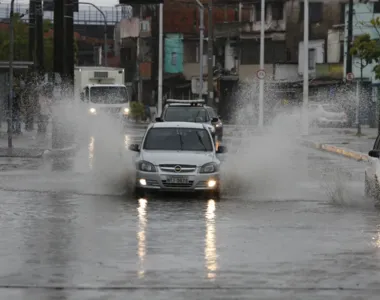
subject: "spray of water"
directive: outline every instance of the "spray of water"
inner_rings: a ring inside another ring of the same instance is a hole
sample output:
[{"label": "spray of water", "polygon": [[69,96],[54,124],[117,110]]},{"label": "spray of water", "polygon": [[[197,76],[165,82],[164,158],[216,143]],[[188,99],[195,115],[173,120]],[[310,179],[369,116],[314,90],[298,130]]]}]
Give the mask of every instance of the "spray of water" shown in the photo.
[{"label": "spray of water", "polygon": [[[255,199],[288,199],[318,197],[310,192],[310,181],[308,177],[308,161],[307,152],[298,148],[298,139],[300,135],[300,111],[298,107],[274,116],[271,120],[266,120],[265,130],[257,130],[258,93],[255,81],[243,83],[235,97],[238,101],[234,116],[234,123],[246,129],[240,129],[238,136],[233,136],[225,140],[229,151],[222,168],[223,196],[238,195],[242,197],[248,196]],[[130,142],[129,135],[134,130],[122,128],[119,122],[111,117],[98,115],[92,120],[88,117],[88,113],[75,104],[80,102],[65,94],[65,87],[59,93],[63,95],[59,105],[55,105],[53,113],[69,131],[74,131],[75,141],[81,149],[73,160],[73,166],[71,170],[71,185],[75,184],[77,189],[85,193],[109,194],[132,191],[133,175],[133,152],[127,151],[127,146]],[[275,106],[283,97],[273,85],[265,91],[265,111],[266,115],[275,110]],[[336,185],[324,186],[325,192],[331,199],[338,199],[347,198],[345,185],[339,184],[340,179],[338,173],[333,181]],[[320,190],[320,181],[315,190]],[[83,179],[73,178],[74,175]],[[61,173],[60,178],[66,176]]]},{"label": "spray of water", "polygon": [[[299,141],[301,130],[301,105],[295,105],[273,116],[271,120],[266,119],[265,129],[260,131],[257,127],[258,85],[253,81],[242,85],[239,91],[235,96],[239,100],[235,114],[234,123],[244,128],[241,139],[231,137],[227,142],[230,153],[225,160],[223,170],[223,191],[225,195],[239,195],[243,197],[248,196],[255,199],[306,199],[315,200],[320,199],[341,205],[353,205],[356,201],[359,205],[363,205],[362,187],[357,184],[353,185],[351,179],[337,170],[322,171],[322,175],[320,179],[310,176],[312,167],[309,162],[308,151],[300,148]],[[275,107],[284,97],[274,88],[265,90],[265,107],[266,115],[270,115],[270,111],[275,111]],[[353,93],[349,91],[340,91],[339,98],[334,100],[339,103],[339,99],[346,100]]]}]

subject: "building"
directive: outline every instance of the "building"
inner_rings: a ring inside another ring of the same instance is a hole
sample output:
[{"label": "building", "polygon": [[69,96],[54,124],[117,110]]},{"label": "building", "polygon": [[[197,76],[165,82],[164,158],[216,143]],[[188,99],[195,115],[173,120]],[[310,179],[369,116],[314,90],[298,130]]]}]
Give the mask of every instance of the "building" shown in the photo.
[{"label": "building", "polygon": [[[378,118],[375,117],[376,107],[376,103],[378,103],[378,98],[379,94],[378,89],[380,85],[380,81],[375,79],[373,70],[374,64],[364,65],[361,67],[360,59],[353,57],[352,62],[352,72],[354,76],[353,85],[358,81],[362,81],[361,86],[360,108],[361,122],[364,123],[368,123],[373,126],[375,126],[375,122]],[[369,34],[372,39],[379,40],[380,36],[378,31],[375,27],[371,25],[370,21],[375,18],[380,17],[380,2],[376,1],[370,1],[366,3],[355,3],[354,5],[353,39],[358,36],[365,34]],[[345,40],[347,37],[348,19],[346,14],[345,25]],[[346,66],[347,62],[345,58],[344,63],[344,74],[346,74]],[[348,51],[346,43],[344,46],[344,52]],[[348,11],[348,5],[345,10]]]},{"label": "building", "polygon": [[[213,0],[213,74],[215,106],[219,106],[219,112],[225,117],[236,104],[234,94],[242,82],[257,79],[256,74],[260,67],[260,48],[261,0]],[[166,0],[164,8],[164,97],[197,98],[199,91],[199,9],[194,1],[180,1]],[[265,17],[265,61],[266,81],[282,85],[279,90],[287,92],[289,86],[301,88],[303,69],[303,1],[295,0],[266,0]],[[317,87],[336,84],[342,81],[343,65],[343,39],[341,29],[344,22],[344,0],[310,1],[309,30],[310,34],[309,55],[309,74],[311,87]],[[158,68],[153,64],[158,60],[157,53],[152,53],[158,46],[154,38],[159,33],[152,31],[159,26],[151,25],[151,42],[142,46],[140,50],[146,47],[149,55],[145,55],[141,63],[147,63],[145,56],[150,60],[151,88],[143,89],[145,94],[154,94],[157,77],[152,73]],[[130,79],[138,79],[136,62],[137,44],[121,34],[121,57],[129,57],[124,61],[131,73]],[[204,67],[203,96],[207,96],[208,63],[207,50],[208,24],[207,1],[202,1],[205,9],[205,36],[203,57]],[[135,14],[135,22],[145,21],[150,17],[149,22],[157,22],[157,12],[151,9],[150,14],[142,13],[141,18]],[[140,28],[140,26],[131,25],[130,21],[122,20],[132,28]],[[143,100],[155,97],[144,94]],[[130,31],[124,30],[119,31],[128,33],[132,37]],[[134,32],[134,38],[138,38],[138,33]],[[281,98],[286,95],[277,95]]]}]

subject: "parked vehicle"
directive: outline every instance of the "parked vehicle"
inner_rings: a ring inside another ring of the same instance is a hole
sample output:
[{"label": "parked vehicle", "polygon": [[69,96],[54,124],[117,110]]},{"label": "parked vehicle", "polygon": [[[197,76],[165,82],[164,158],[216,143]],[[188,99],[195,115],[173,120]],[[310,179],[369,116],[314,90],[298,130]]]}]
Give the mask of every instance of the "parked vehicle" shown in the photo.
[{"label": "parked vehicle", "polygon": [[348,117],[345,111],[336,104],[320,103],[310,103],[309,106],[309,117],[311,124],[320,127],[348,127],[349,124]]},{"label": "parked vehicle", "polygon": [[368,154],[370,157],[370,165],[366,168],[365,173],[365,194],[367,197],[371,197],[375,199],[375,205],[379,207],[380,205],[380,135],[378,135],[376,139],[372,150],[370,150]]}]

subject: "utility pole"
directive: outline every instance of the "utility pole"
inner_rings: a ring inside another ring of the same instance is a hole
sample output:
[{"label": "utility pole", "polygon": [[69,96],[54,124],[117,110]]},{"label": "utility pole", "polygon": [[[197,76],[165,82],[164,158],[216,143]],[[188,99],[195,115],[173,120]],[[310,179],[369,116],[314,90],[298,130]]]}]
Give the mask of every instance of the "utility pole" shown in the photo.
[{"label": "utility pole", "polygon": [[[260,69],[264,71],[264,65],[265,33],[265,0],[261,0],[261,16],[260,37]],[[264,124],[264,78],[260,78],[259,85],[259,123],[258,121],[259,128],[263,128]]]},{"label": "utility pole", "polygon": [[64,19],[65,41],[65,68],[64,72],[70,86],[73,84],[74,74],[74,12],[73,14],[74,8],[74,0],[66,0]]},{"label": "utility pole", "polygon": [[[143,62],[142,48],[141,30],[141,28],[139,28],[139,35],[137,38],[137,60],[138,80],[138,102],[142,103],[143,101],[143,80],[140,67],[142,62]],[[143,6],[141,3],[139,6],[139,21],[141,22],[143,14]]]},{"label": "utility pole", "polygon": [[29,60],[34,62],[35,64],[35,51],[36,37],[35,33],[36,25],[36,2],[32,0],[30,0],[29,3],[29,41],[28,39],[29,45],[28,49],[29,51]]},{"label": "utility pole", "polygon": [[157,116],[161,117],[162,110],[162,106],[163,86],[163,4],[159,4],[159,60],[158,81],[158,93],[157,112]]},{"label": "utility pole", "polygon": [[200,35],[199,40],[200,40],[199,55],[200,60],[199,61],[200,66],[199,81],[199,99],[203,99],[203,55],[204,35],[204,7],[202,3],[198,0],[196,0],[197,4],[199,7],[200,19],[200,23],[199,27],[200,31]]},{"label": "utility pole", "polygon": [[14,49],[14,4],[15,0],[11,0],[10,19],[9,33],[10,37],[9,58],[9,85],[8,108],[8,118],[7,122],[8,128],[8,148],[11,149],[13,148],[13,121],[12,111],[13,105],[13,93],[14,95],[13,86],[13,71]]},{"label": "utility pole", "polygon": [[35,55],[37,67],[37,71],[42,75],[44,74],[44,39],[43,33],[44,35],[43,26],[43,12],[42,1],[40,0],[34,0],[35,2],[35,30],[36,40]]},{"label": "utility pole", "polygon": [[[29,42],[28,48],[29,56],[29,60],[34,63],[33,68],[37,65],[36,56],[36,42],[37,38],[36,33],[36,1],[30,0],[29,3],[29,38],[28,42]],[[29,93],[25,96],[28,97],[28,107],[27,105],[26,110],[25,131],[32,131],[34,128],[34,108],[36,105],[36,99],[35,95],[36,93],[35,88],[33,84],[28,87]],[[36,82],[34,70],[31,73],[31,82]]]},{"label": "utility pole", "polygon": [[353,0],[349,0],[348,9],[348,27],[347,44],[346,63],[346,75],[352,72],[352,56],[350,52],[351,48],[352,48],[353,30]]},{"label": "utility pole", "polygon": [[[55,0],[54,5],[54,47],[53,51],[54,57],[53,65],[55,76],[55,80],[57,79],[56,75],[60,75],[60,79],[64,79],[65,49],[64,41],[65,35],[65,22],[64,18],[65,14],[65,0]],[[60,149],[65,147],[64,142],[62,138],[62,125],[59,121],[57,117],[53,113],[52,120],[52,149]],[[55,99],[56,101],[59,99]]]},{"label": "utility pole", "polygon": [[[214,94],[213,79],[213,0],[208,0],[208,102],[207,100],[208,105],[212,105],[213,103]],[[204,78],[200,78],[201,81]],[[203,57],[203,52],[202,55]]]},{"label": "utility pole", "polygon": [[309,131],[308,105],[309,87],[309,30],[309,0],[304,0],[304,39],[303,41],[304,45],[303,70],[303,96],[302,119],[302,135],[308,135]]}]

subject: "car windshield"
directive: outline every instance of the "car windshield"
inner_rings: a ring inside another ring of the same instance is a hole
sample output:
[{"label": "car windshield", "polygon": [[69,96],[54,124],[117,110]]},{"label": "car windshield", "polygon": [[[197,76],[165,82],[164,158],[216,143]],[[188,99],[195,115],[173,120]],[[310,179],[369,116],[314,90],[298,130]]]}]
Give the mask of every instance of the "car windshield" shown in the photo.
[{"label": "car windshield", "polygon": [[212,142],[208,131],[204,129],[184,128],[151,128],[148,132],[145,139],[143,147],[144,150],[161,150],[184,151],[213,151]]},{"label": "car windshield", "polygon": [[323,105],[324,110],[328,112],[338,113],[342,112],[342,109],[339,107],[335,105]]},{"label": "car windshield", "polygon": [[120,86],[115,87],[109,86],[99,87],[101,86],[94,86],[96,87],[91,87],[90,92],[90,100],[92,103],[103,104],[120,104],[127,103],[128,101],[128,93],[126,87]]},{"label": "car windshield", "polygon": [[166,121],[185,122],[198,122],[200,123],[209,121],[209,118],[206,109],[203,107],[181,106],[170,106],[166,109],[164,117],[165,122]]}]

